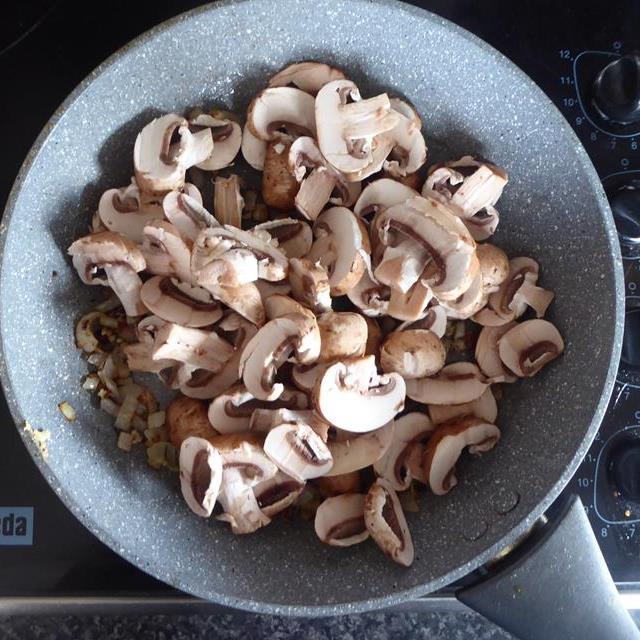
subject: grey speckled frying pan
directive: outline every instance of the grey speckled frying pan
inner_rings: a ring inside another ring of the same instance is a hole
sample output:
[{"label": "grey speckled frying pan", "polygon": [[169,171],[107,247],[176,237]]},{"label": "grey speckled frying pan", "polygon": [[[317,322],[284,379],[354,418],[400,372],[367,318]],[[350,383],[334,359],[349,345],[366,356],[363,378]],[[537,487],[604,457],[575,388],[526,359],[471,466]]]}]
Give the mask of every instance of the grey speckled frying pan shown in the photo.
[{"label": "grey speckled frying pan", "polygon": [[[574,472],[596,432],[611,392],[619,355],[623,319],[621,266],[614,229],[602,188],[582,146],[555,108],[530,80],[492,48],[445,20],[400,3],[363,1],[250,0],[209,5],[159,26],[128,45],[93,72],[59,108],[29,153],[12,192],[2,226],[3,247],[0,292],[3,385],[16,422],[50,430],[49,457],[42,461],[28,437],[24,440],[46,478],[73,513],[106,544],[150,574],[188,592],[230,606],[259,611],[311,615],[344,613],[386,606],[433,591],[481,565],[527,530],[550,504]],[[116,450],[111,419],[99,412],[79,386],[87,366],[73,344],[72,329],[79,314],[91,307],[96,291],[81,285],[65,254],[70,241],[85,231],[103,189],[128,183],[135,133],[158,112],[181,111],[194,104],[217,104],[241,111],[267,76],[286,63],[301,59],[320,59],[343,67],[367,95],[382,90],[405,95],[423,115],[431,162],[467,153],[480,154],[509,169],[510,182],[500,202],[502,221],[496,241],[514,255],[533,255],[542,264],[544,285],[557,293],[550,317],[566,338],[566,356],[533,380],[507,389],[499,418],[504,440],[480,460],[464,460],[459,467],[460,485],[446,498],[426,496],[419,512],[408,516],[416,548],[416,562],[407,570],[386,560],[372,542],[340,551],[317,542],[311,523],[279,521],[249,537],[233,537],[225,526],[193,517],[180,499],[175,476],[150,472],[141,457]],[[78,410],[78,422],[68,424],[55,406],[65,398]]]}]

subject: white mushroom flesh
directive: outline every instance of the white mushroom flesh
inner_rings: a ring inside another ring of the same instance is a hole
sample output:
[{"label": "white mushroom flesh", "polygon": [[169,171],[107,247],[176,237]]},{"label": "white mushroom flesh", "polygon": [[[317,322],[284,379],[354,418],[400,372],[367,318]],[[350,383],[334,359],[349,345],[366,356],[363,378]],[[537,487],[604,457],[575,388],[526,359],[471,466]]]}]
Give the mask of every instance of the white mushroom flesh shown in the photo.
[{"label": "white mushroom flesh", "polygon": [[364,520],[365,494],[348,493],[325,499],[317,508],[314,525],[316,534],[321,541],[332,546],[346,547],[365,541],[370,535]]}]

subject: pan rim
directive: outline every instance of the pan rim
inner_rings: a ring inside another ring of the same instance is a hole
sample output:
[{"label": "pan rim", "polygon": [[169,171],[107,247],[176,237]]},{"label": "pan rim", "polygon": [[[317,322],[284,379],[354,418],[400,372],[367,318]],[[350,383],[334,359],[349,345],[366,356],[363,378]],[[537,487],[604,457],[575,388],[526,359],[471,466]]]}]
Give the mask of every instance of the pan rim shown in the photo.
[{"label": "pan rim", "polygon": [[[574,144],[577,161],[595,188],[613,263],[613,270],[616,293],[615,321],[611,344],[607,344],[610,360],[600,400],[580,446],[558,480],[537,505],[501,538],[470,561],[424,584],[384,596],[357,601],[322,605],[285,605],[231,597],[222,593],[210,592],[205,597],[221,605],[257,613],[297,616],[322,616],[364,612],[393,606],[405,601],[423,596],[449,584],[484,564],[526,531],[554,501],[572,477],[594,438],[606,410],[615,380],[621,352],[624,317],[624,281],[619,247],[610,208],[598,175],[578,137],[551,100],[520,68],[483,40],[452,22],[423,9],[394,0],[348,0],[349,4],[377,4],[441,26],[481,49],[495,65],[500,66],[521,83],[528,85],[557,121],[552,124],[559,128]],[[4,266],[6,237],[21,189],[41,149],[69,108],[100,75],[127,54],[186,19],[213,12],[222,7],[248,3],[254,0],[220,0],[182,13],[149,29],[116,51],[87,75],[54,112],[32,145],[19,171],[9,195],[0,227],[0,274]],[[40,457],[20,426],[25,421],[13,392],[11,376],[5,361],[4,332],[0,317],[0,381],[15,425],[34,462],[58,497],[80,522],[103,543],[123,558],[163,582],[168,578],[159,565],[141,559],[131,550],[122,548],[108,531],[104,530],[76,501],[74,495],[63,487],[46,462]],[[173,576],[170,585],[189,593],[195,592],[192,586]]]}]

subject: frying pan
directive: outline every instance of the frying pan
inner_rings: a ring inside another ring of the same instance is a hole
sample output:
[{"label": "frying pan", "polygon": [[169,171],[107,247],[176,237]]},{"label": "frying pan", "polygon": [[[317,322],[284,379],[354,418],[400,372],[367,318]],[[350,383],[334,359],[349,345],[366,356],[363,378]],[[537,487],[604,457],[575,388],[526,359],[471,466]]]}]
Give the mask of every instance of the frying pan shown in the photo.
[{"label": "frying pan", "polygon": [[[1,378],[15,421],[39,468],[69,509],[102,541],[143,570],[180,589],[224,605],[262,612],[304,615],[338,614],[391,606],[438,589],[482,565],[522,536],[560,493],[594,438],[612,389],[620,348],[623,316],[621,263],[611,216],[597,176],[577,138],[542,92],[508,60],[467,32],[424,11],[395,2],[248,0],[207,6],[160,25],[121,50],[92,73],[59,108],[30,151],[9,198],[2,227],[2,266],[0,284]],[[367,96],[383,90],[406,96],[423,115],[431,163],[472,152],[489,158],[508,169],[511,180],[499,204],[503,219],[495,241],[512,255],[533,255],[542,265],[544,286],[557,293],[549,316],[566,338],[566,355],[534,379],[508,388],[500,407],[501,443],[479,460],[464,459],[459,466],[460,485],[445,498],[425,494],[418,513],[408,515],[417,554],[413,567],[406,569],[387,561],[372,543],[340,550],[323,546],[314,537],[312,523],[279,521],[249,537],[234,537],[225,526],[193,517],[179,497],[175,475],[151,472],[140,454],[116,450],[112,419],[100,412],[80,386],[87,364],[73,346],[73,322],[95,303],[96,289],[82,286],[65,254],[69,243],[85,232],[102,190],[129,182],[134,134],[159,112],[182,111],[194,104],[218,104],[241,112],[268,75],[290,61],[315,58],[343,67]],[[561,544],[556,565],[569,571],[559,586],[570,599],[577,561]],[[25,420],[52,433],[44,460],[21,426]],[[585,535],[584,518],[574,504],[562,519]],[[56,407],[66,399],[79,413],[76,423],[67,423]],[[571,541],[585,555],[594,538]],[[515,599],[534,607],[532,592]],[[510,624],[525,638],[532,631]]]}]

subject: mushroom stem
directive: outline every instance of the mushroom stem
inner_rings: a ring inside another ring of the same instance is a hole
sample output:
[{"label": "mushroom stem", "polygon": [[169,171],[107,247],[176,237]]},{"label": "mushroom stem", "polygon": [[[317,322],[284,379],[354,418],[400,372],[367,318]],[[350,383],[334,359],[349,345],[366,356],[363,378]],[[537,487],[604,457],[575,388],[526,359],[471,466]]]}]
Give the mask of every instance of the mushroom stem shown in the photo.
[{"label": "mushroom stem", "polygon": [[242,225],[242,212],[244,205],[244,200],[240,193],[240,187],[238,175],[232,175],[227,178],[219,176],[215,178],[214,187],[214,210],[215,216],[219,223],[223,225],[230,225],[240,229]]}]

